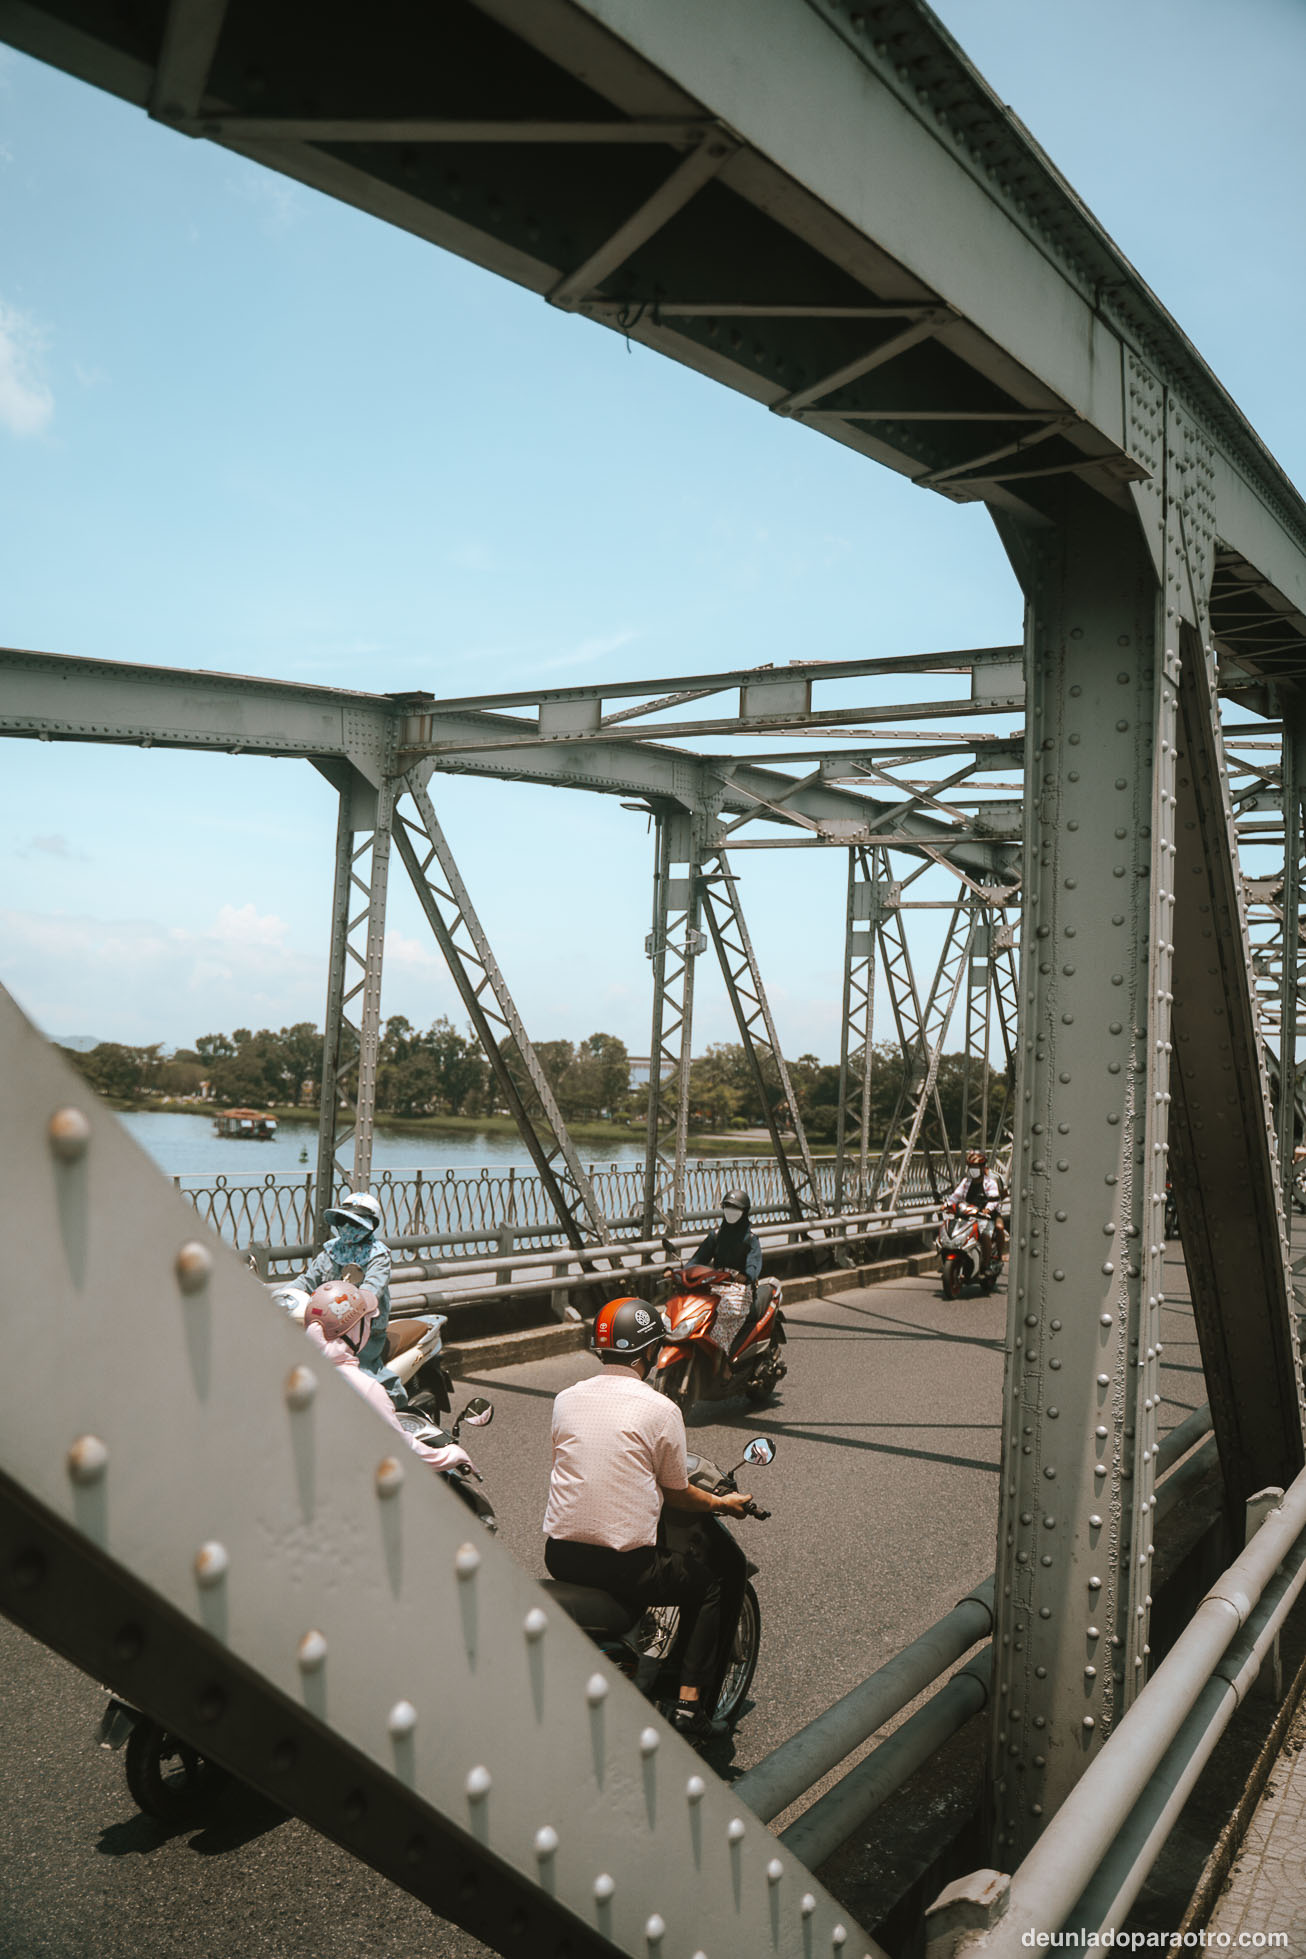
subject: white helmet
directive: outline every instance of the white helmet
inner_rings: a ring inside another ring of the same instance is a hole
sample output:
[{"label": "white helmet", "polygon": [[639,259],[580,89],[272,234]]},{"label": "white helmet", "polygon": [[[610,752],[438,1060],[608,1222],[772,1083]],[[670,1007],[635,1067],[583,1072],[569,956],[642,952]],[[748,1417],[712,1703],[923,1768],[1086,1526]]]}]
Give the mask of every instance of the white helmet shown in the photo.
[{"label": "white helmet", "polygon": [[381,1208],[376,1198],[368,1191],[356,1191],[348,1194],[339,1205],[329,1208],[325,1213],[325,1222],[337,1226],[360,1225],[372,1232],[380,1228],[382,1221]]}]

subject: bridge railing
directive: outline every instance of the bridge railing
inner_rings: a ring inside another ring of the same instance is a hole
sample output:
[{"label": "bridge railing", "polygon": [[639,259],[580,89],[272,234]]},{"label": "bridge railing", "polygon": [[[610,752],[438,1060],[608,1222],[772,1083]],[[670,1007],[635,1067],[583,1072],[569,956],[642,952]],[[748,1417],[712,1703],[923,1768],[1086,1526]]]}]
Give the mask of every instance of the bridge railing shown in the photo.
[{"label": "bridge railing", "polygon": [[[452,1257],[471,1257],[521,1244],[547,1245],[560,1241],[561,1231],[540,1177],[512,1166],[486,1166],[469,1172],[451,1168],[383,1170],[373,1176],[371,1187],[381,1206],[385,1236],[443,1249]],[[235,1248],[268,1247],[271,1258],[312,1240],[313,1173],[300,1175],[269,1172],[262,1177],[178,1175],[172,1181],[204,1223]],[[762,1223],[786,1221],[790,1213],[779,1165],[770,1156],[698,1159],[687,1167],[685,1223],[691,1228],[707,1225],[716,1215],[722,1190],[735,1185],[749,1194],[753,1219]],[[589,1166],[595,1194],[616,1238],[638,1237],[642,1227],[644,1171],[641,1163]],[[951,1163],[939,1156],[932,1171],[924,1160],[912,1164],[899,1197],[904,1208],[929,1202],[952,1179]],[[820,1196],[832,1210],[835,1191],[835,1157],[814,1159]],[[845,1208],[860,1208],[850,1192]],[[347,1186],[340,1182],[335,1195],[341,1198]]]}]

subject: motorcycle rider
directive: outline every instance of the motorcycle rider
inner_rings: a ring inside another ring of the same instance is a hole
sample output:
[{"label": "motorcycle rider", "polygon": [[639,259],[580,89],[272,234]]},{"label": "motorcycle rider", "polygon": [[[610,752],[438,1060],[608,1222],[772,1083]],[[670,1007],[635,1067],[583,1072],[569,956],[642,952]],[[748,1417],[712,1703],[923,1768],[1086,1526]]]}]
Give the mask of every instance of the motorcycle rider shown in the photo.
[{"label": "motorcycle rider", "polygon": [[553,1406],[550,1490],[544,1521],[546,1568],[559,1581],[600,1589],[633,1606],[677,1604],[687,1633],[681,1660],[681,1685],[672,1724],[695,1743],[722,1731],[711,1717],[729,1654],[746,1585],[746,1561],[738,1546],[721,1530],[699,1528],[687,1549],[667,1549],[660,1528],[663,1505],[705,1518],[716,1512],[740,1516],[752,1499],[748,1494],[711,1495],[688,1482],[684,1420],[678,1408],[645,1380],[668,1330],[664,1317],[639,1299],[619,1298],[607,1302],[596,1315],[593,1343],[601,1369],[560,1392]]},{"label": "motorcycle rider", "polygon": [[1000,1212],[1003,1195],[1002,1185],[997,1177],[989,1171],[987,1155],[983,1150],[973,1149],[966,1154],[967,1174],[949,1196],[948,1203],[972,1207],[981,1219],[981,1230],[987,1225],[992,1234],[995,1258],[1000,1262],[1005,1252],[1005,1234]]},{"label": "motorcycle rider", "polygon": [[470,1457],[456,1442],[437,1449],[418,1441],[403,1428],[381,1383],[361,1367],[361,1356],[368,1341],[377,1306],[375,1294],[348,1281],[327,1282],[315,1290],[304,1312],[305,1333],[343,1373],[345,1379],[399,1432],[420,1457],[438,1471],[448,1471],[464,1465],[473,1469]]},{"label": "motorcycle rider", "polygon": [[383,1363],[390,1312],[391,1252],[379,1235],[382,1217],[378,1200],[368,1191],[349,1192],[339,1205],[326,1210],[324,1220],[335,1231],[299,1277],[286,1282],[287,1288],[298,1288],[310,1293],[334,1280],[347,1279],[372,1297],[374,1314],[370,1333],[358,1357],[358,1364],[366,1374],[377,1378],[395,1407],[407,1406],[407,1392],[397,1376]]},{"label": "motorcycle rider", "polygon": [[721,1200],[721,1222],[711,1230],[694,1255],[695,1263],[735,1272],[749,1284],[748,1308],[733,1345],[738,1346],[749,1328],[764,1313],[774,1291],[774,1280],[761,1280],[763,1257],[761,1243],[751,1228],[749,1217],[750,1198],[741,1188],[726,1191]]}]

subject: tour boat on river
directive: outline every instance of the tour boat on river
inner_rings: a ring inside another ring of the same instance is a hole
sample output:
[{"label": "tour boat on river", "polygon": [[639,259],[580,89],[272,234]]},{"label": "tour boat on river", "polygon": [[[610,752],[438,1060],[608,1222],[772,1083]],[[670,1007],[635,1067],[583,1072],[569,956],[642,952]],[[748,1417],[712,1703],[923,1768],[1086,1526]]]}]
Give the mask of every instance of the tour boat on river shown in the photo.
[{"label": "tour boat on river", "polygon": [[277,1121],[270,1116],[251,1109],[233,1109],[214,1116],[214,1127],[216,1134],[228,1139],[273,1140],[278,1126]]}]

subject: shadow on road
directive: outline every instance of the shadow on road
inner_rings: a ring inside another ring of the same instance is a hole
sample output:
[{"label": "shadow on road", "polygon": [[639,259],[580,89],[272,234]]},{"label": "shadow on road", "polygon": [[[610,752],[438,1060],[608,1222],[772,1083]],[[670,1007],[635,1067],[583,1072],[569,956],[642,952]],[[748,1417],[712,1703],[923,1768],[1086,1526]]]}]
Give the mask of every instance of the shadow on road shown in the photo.
[{"label": "shadow on road", "polygon": [[115,1857],[150,1854],[194,1830],[187,1847],[200,1856],[218,1856],[235,1851],[290,1819],[287,1812],[247,1788],[230,1789],[210,1817],[197,1827],[196,1817],[170,1827],[141,1812],[103,1828],[96,1846],[98,1854]]},{"label": "shadow on road", "polygon": [[[761,1434],[771,1432],[790,1439],[801,1438],[828,1445],[973,1469],[997,1476],[1000,1471],[997,1461],[986,1461],[937,1451],[879,1442],[843,1433],[824,1433],[821,1426],[791,1424],[754,1415],[750,1424]],[[841,1422],[829,1425],[841,1429],[894,1426],[899,1429],[925,1426],[913,1423],[885,1424],[863,1424]],[[986,1427],[996,1436],[998,1425],[940,1425],[939,1427]]]}]

